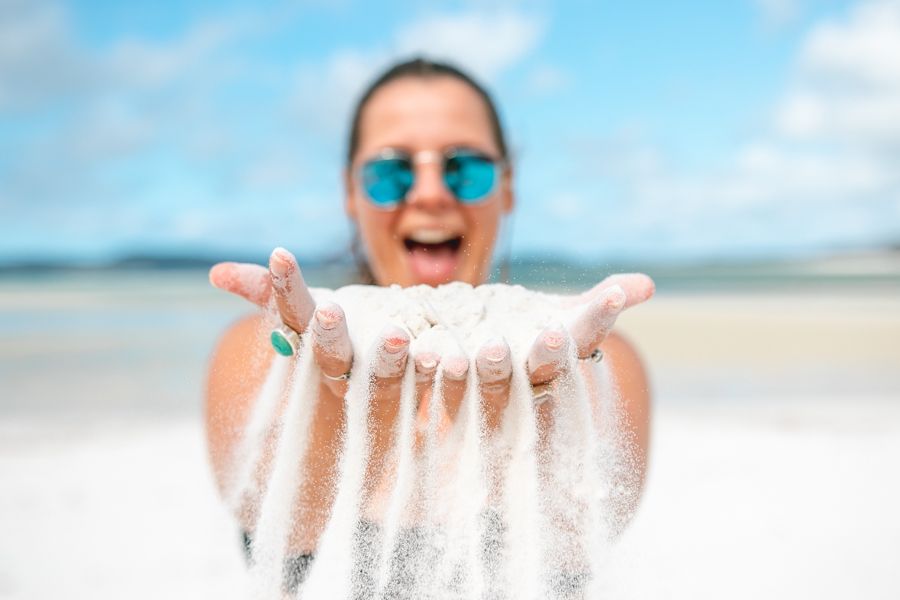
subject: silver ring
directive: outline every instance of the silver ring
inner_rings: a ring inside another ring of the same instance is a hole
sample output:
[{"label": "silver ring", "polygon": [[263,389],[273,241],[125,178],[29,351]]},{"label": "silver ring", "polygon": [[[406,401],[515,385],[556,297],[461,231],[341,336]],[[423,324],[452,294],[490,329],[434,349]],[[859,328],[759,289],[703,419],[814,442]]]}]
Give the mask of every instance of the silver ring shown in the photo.
[{"label": "silver ring", "polygon": [[336,381],[345,381],[349,380],[352,371],[348,370],[348,371],[344,373],[337,376],[333,376],[329,375],[323,371],[321,372],[322,376],[329,380]]},{"label": "silver ring", "polygon": [[301,339],[298,333],[293,329],[285,324],[281,325],[283,326],[273,329],[270,335],[270,341],[275,351],[282,356],[289,357],[297,354],[301,344]]},{"label": "silver ring", "polygon": [[589,356],[581,358],[579,360],[590,360],[596,363],[601,362],[604,356],[603,351],[599,348],[595,348]]}]

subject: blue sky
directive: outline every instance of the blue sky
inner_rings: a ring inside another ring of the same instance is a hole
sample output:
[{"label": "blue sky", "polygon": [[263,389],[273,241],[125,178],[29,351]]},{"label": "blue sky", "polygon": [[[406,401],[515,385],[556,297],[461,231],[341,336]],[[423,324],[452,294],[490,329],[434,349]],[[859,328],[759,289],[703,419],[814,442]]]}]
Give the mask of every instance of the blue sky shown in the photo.
[{"label": "blue sky", "polygon": [[0,0],[0,261],[31,256],[97,259],[135,251],[261,253],[281,244],[304,256],[335,255],[346,249],[349,230],[341,209],[340,171],[349,110],[357,93],[382,66],[417,52],[452,61],[473,71],[495,94],[515,151],[518,210],[505,230],[514,255],[554,253],[592,260],[701,260],[804,255],[900,242],[900,0],[735,0],[731,2],[389,2],[380,4],[346,1],[141,3],[32,0]]}]

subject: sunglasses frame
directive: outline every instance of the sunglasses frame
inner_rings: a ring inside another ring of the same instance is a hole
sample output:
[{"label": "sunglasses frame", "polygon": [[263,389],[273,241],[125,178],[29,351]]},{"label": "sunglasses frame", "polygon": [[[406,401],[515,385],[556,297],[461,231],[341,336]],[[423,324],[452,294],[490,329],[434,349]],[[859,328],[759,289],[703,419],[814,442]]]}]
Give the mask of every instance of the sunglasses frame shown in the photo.
[{"label": "sunglasses frame", "polygon": [[482,151],[466,146],[454,146],[443,151],[433,150],[424,150],[412,153],[396,148],[385,148],[372,157],[362,162],[356,170],[357,176],[357,183],[370,204],[377,209],[387,212],[395,210],[407,200],[405,196],[388,205],[377,203],[369,194],[363,182],[363,171],[366,166],[376,161],[402,159],[409,161],[413,175],[413,182],[409,189],[415,185],[415,166],[424,164],[437,163],[441,165],[442,177],[445,186],[446,165],[449,160],[463,153],[483,159],[490,162],[495,172],[492,186],[484,195],[474,200],[461,200],[448,186],[448,190],[452,194],[458,203],[468,206],[477,205],[487,201],[496,190],[500,182],[502,171],[506,164],[505,160],[501,158],[496,158]]}]

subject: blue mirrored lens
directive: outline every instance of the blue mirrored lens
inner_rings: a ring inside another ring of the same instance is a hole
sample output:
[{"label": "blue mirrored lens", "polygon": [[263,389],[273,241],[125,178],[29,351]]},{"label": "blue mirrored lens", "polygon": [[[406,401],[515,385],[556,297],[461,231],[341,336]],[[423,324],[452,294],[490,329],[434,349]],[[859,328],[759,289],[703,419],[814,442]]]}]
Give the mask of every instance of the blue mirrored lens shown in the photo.
[{"label": "blue mirrored lens", "polygon": [[488,158],[477,154],[458,154],[448,158],[445,165],[444,180],[447,186],[461,202],[469,203],[478,201],[490,194],[494,187],[497,175],[497,169],[495,163]]},{"label": "blue mirrored lens", "polygon": [[391,207],[396,205],[404,199],[413,182],[413,174],[410,163],[406,158],[385,158],[371,161],[363,165],[361,175],[363,188],[373,203],[382,207]]}]

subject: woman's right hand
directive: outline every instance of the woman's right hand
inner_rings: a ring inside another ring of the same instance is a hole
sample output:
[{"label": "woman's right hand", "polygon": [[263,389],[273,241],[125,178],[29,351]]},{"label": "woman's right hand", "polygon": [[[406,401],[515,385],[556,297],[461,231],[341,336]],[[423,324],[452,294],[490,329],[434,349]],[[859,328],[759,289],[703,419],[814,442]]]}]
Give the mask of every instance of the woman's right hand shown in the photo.
[{"label": "woman's right hand", "polygon": [[346,392],[346,380],[339,378],[351,370],[353,359],[352,350],[344,312],[336,303],[325,303],[316,307],[294,256],[284,248],[277,248],[271,255],[268,270],[256,264],[226,262],[217,264],[210,270],[210,281],[216,287],[240,296],[261,307],[266,307],[273,302],[283,323],[300,334],[311,328],[312,347],[316,363],[322,374],[321,383],[336,396],[343,396]]}]

